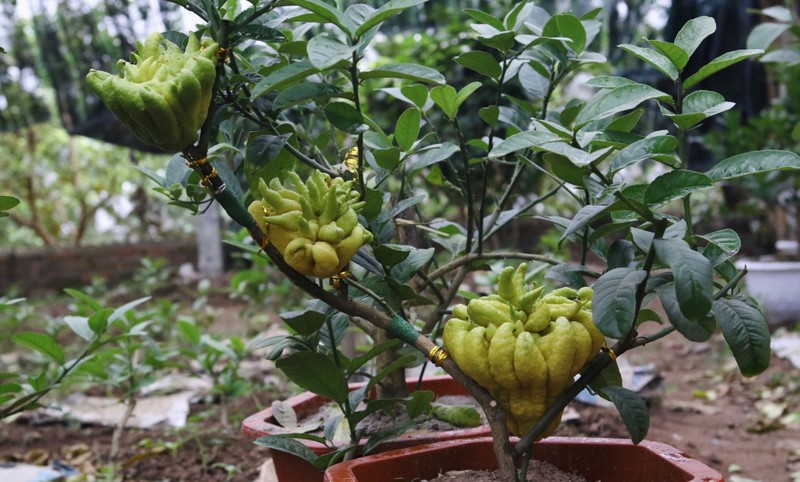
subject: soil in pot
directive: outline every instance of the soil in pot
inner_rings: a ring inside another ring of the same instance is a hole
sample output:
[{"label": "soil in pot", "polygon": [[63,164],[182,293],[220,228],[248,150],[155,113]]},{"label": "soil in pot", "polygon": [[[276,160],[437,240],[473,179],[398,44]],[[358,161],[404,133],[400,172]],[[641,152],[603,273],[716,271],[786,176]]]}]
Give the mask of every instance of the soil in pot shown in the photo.
[{"label": "soil in pot", "polygon": [[[540,461],[530,461],[526,475],[526,482],[539,482],[543,481],[552,482],[587,482],[583,476],[576,474],[571,474],[563,471],[548,462]],[[441,474],[433,479],[429,479],[428,482],[506,482],[495,472],[489,471],[467,470],[465,471],[451,471]]]}]

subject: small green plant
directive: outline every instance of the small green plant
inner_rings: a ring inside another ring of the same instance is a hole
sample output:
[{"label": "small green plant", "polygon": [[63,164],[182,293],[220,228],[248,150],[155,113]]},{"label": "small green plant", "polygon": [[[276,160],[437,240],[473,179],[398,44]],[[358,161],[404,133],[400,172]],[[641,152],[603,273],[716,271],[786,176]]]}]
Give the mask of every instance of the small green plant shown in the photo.
[{"label": "small green plant", "polygon": [[[95,360],[121,339],[118,335],[109,334],[109,327],[149,298],[143,298],[116,308],[108,308],[84,293],[67,289],[67,293],[80,303],[88,307],[85,316],[66,316],[60,321],[71,329],[84,343],[79,353],[73,358],[67,358],[65,347],[53,335],[39,332],[19,332],[11,336],[11,340],[19,346],[32,350],[44,356],[41,367],[33,373],[0,373],[0,420],[29,409],[37,407],[40,400],[51,391],[61,385],[71,374]],[[3,309],[17,301],[12,301],[0,305]]]},{"label": "small green plant", "polygon": [[141,267],[132,277],[131,281],[133,286],[132,288],[149,296],[153,294],[157,291],[166,287],[169,281],[174,274],[172,269],[169,265],[169,261],[165,258],[152,258],[146,257],[141,260]]}]

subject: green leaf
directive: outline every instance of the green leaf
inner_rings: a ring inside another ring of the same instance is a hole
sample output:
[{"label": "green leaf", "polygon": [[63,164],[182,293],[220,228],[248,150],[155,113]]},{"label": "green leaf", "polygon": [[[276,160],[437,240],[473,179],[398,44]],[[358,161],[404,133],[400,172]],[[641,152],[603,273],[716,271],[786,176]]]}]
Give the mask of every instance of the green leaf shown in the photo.
[{"label": "green leaf", "polygon": [[352,374],[358,371],[363,366],[380,354],[388,350],[399,348],[403,344],[400,340],[394,339],[390,339],[389,341],[374,345],[371,348],[367,353],[358,356],[351,359],[348,368],[348,372]]},{"label": "green leaf", "polygon": [[20,200],[14,197],[10,196],[0,196],[0,211],[7,211],[13,208],[19,204]]},{"label": "green leaf", "polygon": [[405,79],[420,82],[439,84],[445,84],[445,77],[437,70],[427,67],[415,64],[393,64],[380,67],[360,74],[360,79],[392,78]]},{"label": "green leaf", "polygon": [[494,127],[497,125],[499,118],[499,108],[495,105],[494,105],[484,107],[479,110],[479,116],[490,126]]},{"label": "green leaf", "polygon": [[284,0],[276,3],[275,6],[300,6],[310,11],[336,26],[348,35],[353,34],[357,27],[353,20],[346,16],[344,13],[322,0]]},{"label": "green leaf", "polygon": [[351,60],[355,47],[343,44],[335,37],[329,33],[323,33],[312,38],[307,45],[308,59],[315,68],[321,71],[333,66],[342,61]]},{"label": "green leaf", "polygon": [[308,309],[310,310],[305,310],[286,312],[281,313],[280,316],[290,328],[302,336],[309,337],[316,333],[325,323],[326,317],[325,313]]},{"label": "green leaf", "polygon": [[90,308],[95,311],[99,310],[103,308],[102,304],[87,294],[81,292],[70,288],[67,288],[63,291],[70,296],[86,304]]},{"label": "green leaf", "polygon": [[202,335],[201,330],[194,321],[183,319],[179,319],[177,322],[177,326],[178,330],[186,341],[193,345],[199,345],[201,341]]},{"label": "green leaf", "polygon": [[734,103],[725,101],[723,96],[713,91],[699,90],[688,95],[684,101],[682,112],[681,114],[675,114],[666,110],[662,106],[662,112],[666,117],[670,118],[677,127],[685,131],[688,130],[707,118],[726,111],[734,107]]},{"label": "green leaf", "polygon": [[688,62],[689,58],[689,54],[680,47],[672,43],[658,40],[654,40],[646,39],[653,47],[670,60],[672,64],[676,67],[678,71],[682,71]]},{"label": "green leaf", "polygon": [[383,5],[379,8],[357,28],[354,34],[357,37],[359,37],[388,18],[401,12],[407,9],[426,2],[428,0],[391,0]]},{"label": "green leaf", "polygon": [[106,330],[110,316],[112,315],[114,310],[110,308],[105,308],[95,312],[88,320],[88,325],[92,332],[97,335],[102,334]]},{"label": "green leaf", "polygon": [[649,413],[645,402],[638,394],[622,387],[606,387],[602,391],[614,404],[620,414],[634,444],[640,443],[646,436],[649,429],[650,420]]},{"label": "green leaf", "polygon": [[757,309],[739,300],[731,299],[722,299],[714,301],[712,309],[726,341],[729,345],[742,374],[749,377],[760,374],[768,367],[771,358],[770,335],[768,325],[762,313]]},{"label": "green leaf", "polygon": [[289,134],[281,135],[268,135],[262,134],[248,139],[245,154],[246,162],[255,170],[261,169],[278,157],[288,140],[291,136]]},{"label": "green leaf", "polygon": [[457,92],[452,86],[448,85],[437,86],[431,89],[430,94],[431,99],[439,106],[448,118],[453,119],[456,115],[461,104],[476,90],[482,85],[480,82],[472,82]]},{"label": "green leaf", "polygon": [[123,305],[115,309],[109,317],[108,322],[112,323],[124,317],[126,313],[132,310],[141,304],[148,301],[152,298],[149,296],[134,300]]},{"label": "green leaf", "polygon": [[390,268],[400,263],[408,258],[408,257],[415,248],[406,245],[386,244],[382,244],[374,249],[375,256],[385,267]]},{"label": "green leaf", "polygon": [[669,135],[662,135],[664,136],[649,137],[633,143],[621,150],[612,157],[610,161],[610,167],[612,171],[618,171],[632,164],[652,158],[657,155],[673,155],[678,146],[678,139]]},{"label": "green leaf", "polygon": [[298,83],[279,93],[272,102],[273,109],[282,109],[307,102],[324,101],[341,92],[341,89],[333,85],[320,82],[313,82],[309,80],[303,80]]},{"label": "green leaf", "polygon": [[471,405],[450,405],[434,404],[432,414],[434,418],[448,423],[456,427],[463,428],[479,427],[482,423],[481,415],[475,407]]},{"label": "green leaf", "polygon": [[800,156],[794,152],[777,150],[760,150],[736,155],[721,161],[708,170],[705,174],[714,182],[736,179],[754,174],[772,171],[787,170],[800,170]]},{"label": "green leaf", "polygon": [[409,108],[401,114],[397,121],[395,129],[395,140],[400,148],[405,152],[410,152],[416,140],[420,130],[421,112],[416,108]]},{"label": "green leaf", "polygon": [[746,44],[746,48],[751,49],[757,49],[766,50],[779,37],[787,30],[790,28],[791,24],[785,23],[764,22],[755,26],[748,36]]},{"label": "green leaf", "polygon": [[559,139],[559,137],[551,133],[542,131],[526,131],[514,135],[504,140],[494,147],[487,157],[492,158],[498,158],[517,151],[539,145]]},{"label": "green leaf", "polygon": [[420,109],[424,109],[428,101],[428,89],[426,86],[419,84],[412,84],[410,85],[405,85],[401,87],[401,93],[416,106]]},{"label": "green leaf", "polygon": [[[490,35],[479,35],[478,40],[483,44],[504,53],[508,52],[512,48],[514,47],[516,40],[516,36],[515,32],[509,31],[502,31],[504,32],[494,33]],[[478,29],[479,25],[472,25],[473,29]]]},{"label": "green leaf", "polygon": [[624,132],[629,133],[636,127],[644,111],[643,109],[638,109],[623,115],[615,119],[608,125],[607,130],[610,131]]},{"label": "green leaf", "polygon": [[94,337],[95,334],[88,324],[88,318],[81,316],[65,316],[63,320],[75,334],[87,341],[91,341]]},{"label": "green leaf", "polygon": [[658,51],[650,48],[639,47],[631,44],[622,44],[618,46],[624,50],[655,68],[674,81],[677,80],[679,74],[678,69],[669,58]]},{"label": "green leaf", "polygon": [[689,319],[697,319],[707,315],[711,308],[711,303],[713,284],[711,262],[698,252],[693,250],[685,241],[678,239],[655,239],[654,244],[655,252],[659,259],[669,266],[674,274],[677,299],[682,313]]},{"label": "green leaf", "polygon": [[775,5],[762,9],[759,13],[785,23],[790,23],[794,21],[794,16],[791,10],[785,6]]},{"label": "green leaf", "polygon": [[542,34],[543,37],[564,37],[570,39],[569,45],[575,53],[580,53],[586,48],[586,31],[580,19],[569,13],[562,13],[553,16],[548,20],[543,29]]},{"label": "green leaf", "polygon": [[342,370],[328,357],[320,353],[308,351],[301,351],[280,359],[276,363],[276,367],[296,384],[305,389],[322,396],[328,398],[341,405],[347,400],[349,390],[347,385],[347,381]]},{"label": "green leaf", "polygon": [[416,159],[414,161],[412,165],[408,167],[409,175],[415,174],[422,169],[446,160],[450,158],[454,153],[459,152],[459,147],[451,143],[445,143],[440,145],[426,146],[431,148],[426,150]]},{"label": "green leaf", "polygon": [[431,404],[436,397],[436,395],[433,391],[427,390],[417,390],[410,394],[405,405],[406,411],[411,419],[414,419],[431,411]]},{"label": "green leaf", "polygon": [[741,248],[741,240],[737,232],[729,228],[725,228],[699,237],[719,247],[727,256],[735,256]]},{"label": "green leaf", "polygon": [[646,191],[645,196],[645,202],[651,206],[660,206],[668,203],[674,200],[681,199],[694,192],[708,188],[712,186],[711,180],[704,174],[688,170],[673,170],[659,176],[651,182]]},{"label": "green leaf", "polygon": [[684,51],[690,58],[702,41],[716,31],[716,24],[713,18],[706,16],[701,16],[687,21],[676,36],[674,43]]},{"label": "green leaf", "polygon": [[478,50],[464,52],[453,59],[458,63],[481,74],[494,79],[498,79],[502,73],[502,68],[495,58],[490,54],[486,52]]},{"label": "green leaf", "polygon": [[534,99],[541,99],[545,97],[549,91],[550,83],[549,79],[538,72],[528,64],[523,64],[518,73],[518,79],[529,98]]},{"label": "green leaf", "polygon": [[505,30],[505,25],[497,18],[487,13],[480,10],[470,9],[465,9],[464,12],[479,22],[486,24],[494,28],[499,31]]},{"label": "green leaf", "polygon": [[589,225],[593,221],[603,214],[610,208],[610,204],[604,204],[602,205],[587,205],[582,207],[575,215],[566,229],[562,234],[560,241],[562,241],[574,233],[579,231]]},{"label": "green leaf", "polygon": [[785,64],[788,66],[792,66],[800,64],[800,50],[785,48],[783,49],[775,49],[763,55],[759,60],[763,63],[778,63]]},{"label": "green leaf", "polygon": [[637,83],[625,85],[609,90],[601,91],[590,99],[583,107],[575,119],[575,129],[579,128],[593,121],[603,119],[637,107],[643,102],[652,99],[657,99],[671,101],[671,97],[663,92],[646,85]]},{"label": "green leaf", "polygon": [[596,394],[605,399],[610,399],[603,391],[604,388],[609,387],[622,387],[622,377],[618,363],[614,361],[601,371],[601,372],[598,376],[591,380],[589,386]]},{"label": "green leaf", "polygon": [[656,292],[667,315],[670,322],[676,329],[680,333],[688,340],[696,342],[700,342],[707,341],[716,329],[716,323],[713,317],[702,317],[696,320],[692,320],[686,317],[682,312],[682,308],[677,299],[675,282],[668,282],[656,288]]},{"label": "green leaf", "polygon": [[646,271],[624,267],[610,270],[603,274],[594,285],[593,312],[593,320],[598,329],[605,335],[611,338],[621,339],[633,328],[635,321],[636,291],[638,286],[646,277]]},{"label": "green leaf", "polygon": [[325,115],[328,121],[335,127],[345,132],[352,134],[358,134],[366,131],[370,128],[364,122],[364,118],[361,112],[351,103],[342,101],[332,101],[327,104],[324,109]]},{"label": "green leaf", "polygon": [[35,332],[22,332],[11,336],[11,340],[18,345],[34,350],[51,358],[61,365],[65,363],[65,358],[63,350],[54,338],[48,334]]},{"label": "green leaf", "polygon": [[725,53],[717,57],[701,68],[694,74],[684,81],[683,88],[688,90],[695,85],[714,74],[730,66],[754,56],[762,54],[763,50],[753,49],[743,49]]},{"label": "green leaf", "polygon": [[254,99],[274,90],[282,90],[301,81],[318,72],[318,69],[307,59],[302,60],[289,64],[271,73],[262,79],[253,87],[252,96]]},{"label": "green leaf", "polygon": [[291,454],[296,456],[312,464],[317,459],[317,455],[310,449],[300,442],[287,435],[267,435],[257,439],[253,442],[259,446]]}]

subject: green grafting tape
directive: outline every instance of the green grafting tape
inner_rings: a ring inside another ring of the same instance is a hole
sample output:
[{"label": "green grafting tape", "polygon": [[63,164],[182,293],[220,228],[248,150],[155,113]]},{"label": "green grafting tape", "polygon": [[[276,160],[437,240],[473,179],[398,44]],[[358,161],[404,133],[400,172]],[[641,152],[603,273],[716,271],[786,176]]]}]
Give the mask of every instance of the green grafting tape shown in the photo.
[{"label": "green grafting tape", "polygon": [[416,331],[408,321],[397,315],[392,318],[387,328],[387,331],[390,335],[403,341],[413,346],[420,335],[420,333]]}]

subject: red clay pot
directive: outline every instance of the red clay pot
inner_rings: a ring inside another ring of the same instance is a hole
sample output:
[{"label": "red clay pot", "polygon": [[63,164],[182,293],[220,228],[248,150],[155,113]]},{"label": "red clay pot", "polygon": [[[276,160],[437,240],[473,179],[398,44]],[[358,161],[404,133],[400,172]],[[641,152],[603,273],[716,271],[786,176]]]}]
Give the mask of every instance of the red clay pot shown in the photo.
[{"label": "red clay pot", "polygon": [[[436,442],[488,436],[490,432],[488,424],[480,427],[450,431],[413,434],[405,434],[379,445],[374,452],[381,452]],[[281,451],[270,450],[278,480],[282,482],[321,482],[324,474],[301,458]],[[242,424],[242,432],[249,438],[256,439],[262,436],[285,432],[277,424],[270,407],[246,418]],[[433,391],[437,397],[447,395],[468,395],[465,389],[448,375],[425,378],[420,389]],[[300,419],[317,412],[319,408],[329,403],[329,399],[307,392],[286,400],[293,408]],[[323,445],[313,441],[297,439],[318,455],[322,455],[330,451]],[[408,379],[407,384],[409,392],[416,389],[417,379]],[[361,385],[352,385],[350,389],[355,389]]]},{"label": "red clay pot", "polygon": [[[578,473],[589,481],[638,482],[724,482],[722,475],[679,450],[667,444],[645,441],[635,446],[627,439],[552,437],[536,443],[534,450],[534,459],[547,461],[565,472]],[[375,454],[334,465],[325,472],[324,482],[383,482],[389,480],[416,480],[434,478],[440,473],[451,470],[496,470],[496,461],[492,447],[492,439],[487,437],[469,440],[454,440]]]}]

